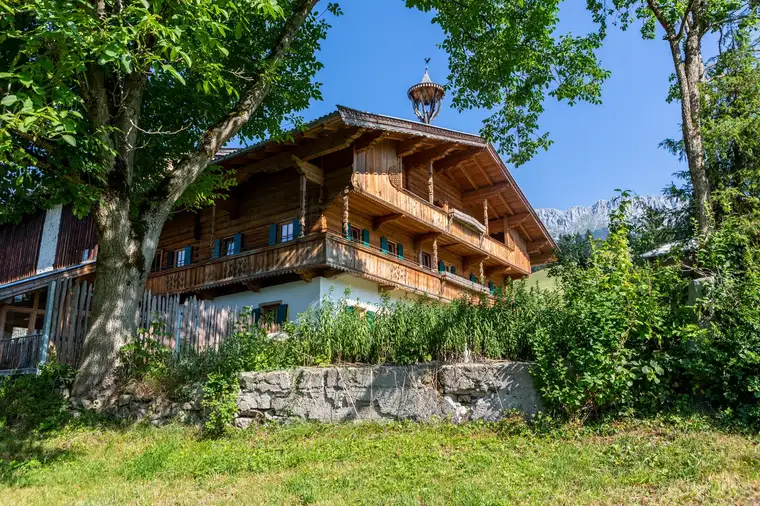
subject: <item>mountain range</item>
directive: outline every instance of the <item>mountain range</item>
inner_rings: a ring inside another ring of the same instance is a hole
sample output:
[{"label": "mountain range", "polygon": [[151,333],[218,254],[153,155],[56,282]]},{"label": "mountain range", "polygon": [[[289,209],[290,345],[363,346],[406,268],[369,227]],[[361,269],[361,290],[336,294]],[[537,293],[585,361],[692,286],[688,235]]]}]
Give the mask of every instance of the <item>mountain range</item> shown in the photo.
[{"label": "mountain range", "polygon": [[[618,206],[616,201],[600,200],[590,206],[575,206],[565,210],[550,208],[537,208],[536,212],[553,238],[558,239],[561,235],[584,233],[590,230],[595,237],[600,238],[606,237],[609,225],[609,213]],[[678,201],[662,196],[641,196],[635,198],[631,210],[631,217],[636,218],[641,217],[647,208],[674,210],[679,207]]]}]

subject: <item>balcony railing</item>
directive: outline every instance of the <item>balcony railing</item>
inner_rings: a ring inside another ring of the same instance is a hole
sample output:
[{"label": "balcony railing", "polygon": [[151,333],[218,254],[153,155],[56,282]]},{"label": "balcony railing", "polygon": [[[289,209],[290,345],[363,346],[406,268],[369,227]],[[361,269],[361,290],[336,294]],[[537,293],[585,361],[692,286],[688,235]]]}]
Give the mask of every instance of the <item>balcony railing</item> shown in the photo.
[{"label": "balcony railing", "polygon": [[33,369],[37,368],[39,361],[39,354],[42,335],[38,333],[35,334],[6,338],[0,338],[0,374],[5,374],[15,372],[28,372]]},{"label": "balcony railing", "polygon": [[194,292],[234,283],[240,283],[248,280],[316,268],[328,268],[340,270],[375,281],[379,284],[450,300],[465,295],[488,293],[487,288],[449,273],[440,273],[408,259],[403,259],[374,247],[352,241],[331,233],[320,233],[275,246],[257,249],[199,264],[154,273],[148,278],[147,288],[154,294]]},{"label": "balcony railing", "polygon": [[530,262],[525,252],[519,247],[510,248],[487,235],[480,233],[450,217],[444,210],[408,192],[398,189],[392,185],[389,178],[371,174],[359,174],[355,173],[352,177],[355,190],[376,200],[380,200],[397,212],[414,218],[429,225],[433,229],[472,247],[481,253],[518,269],[526,273],[530,273]]}]

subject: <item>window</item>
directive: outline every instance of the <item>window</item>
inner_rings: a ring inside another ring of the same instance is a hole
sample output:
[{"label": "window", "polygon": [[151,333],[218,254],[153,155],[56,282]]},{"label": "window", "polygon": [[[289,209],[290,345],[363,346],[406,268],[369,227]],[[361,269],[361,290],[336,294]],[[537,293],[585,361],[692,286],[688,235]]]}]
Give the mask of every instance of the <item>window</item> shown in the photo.
[{"label": "window", "polygon": [[90,250],[89,248],[86,248],[83,250],[81,262],[82,261],[83,262],[90,260]]},{"label": "window", "polygon": [[281,330],[281,325],[287,321],[288,309],[288,305],[284,304],[280,301],[260,304],[258,309],[254,310],[254,316],[260,327],[265,329],[269,332],[276,332]]},{"label": "window", "polygon": [[288,222],[280,225],[280,242],[282,243],[294,240],[294,226],[293,222]]},{"label": "window", "polygon": [[350,240],[354,241],[355,242],[361,242],[361,232],[360,228],[350,227],[349,232],[350,230]]},{"label": "window", "polygon": [[163,251],[161,250],[157,250],[154,257],[151,268],[151,272],[155,272],[160,271],[163,265]]},{"label": "window", "polygon": [[228,256],[236,254],[235,247],[235,242],[234,237],[230,237],[222,240],[222,244],[221,253],[222,256]]},{"label": "window", "polygon": [[396,243],[392,242],[388,242],[388,251],[391,255],[396,256],[398,252],[397,245]]},{"label": "window", "polygon": [[432,259],[430,254],[423,252],[421,254],[421,265],[426,268],[431,269],[432,269]]},{"label": "window", "polygon": [[187,248],[183,248],[181,249],[175,250],[174,255],[175,259],[174,266],[176,267],[180,267],[190,264],[190,259],[188,253]]}]

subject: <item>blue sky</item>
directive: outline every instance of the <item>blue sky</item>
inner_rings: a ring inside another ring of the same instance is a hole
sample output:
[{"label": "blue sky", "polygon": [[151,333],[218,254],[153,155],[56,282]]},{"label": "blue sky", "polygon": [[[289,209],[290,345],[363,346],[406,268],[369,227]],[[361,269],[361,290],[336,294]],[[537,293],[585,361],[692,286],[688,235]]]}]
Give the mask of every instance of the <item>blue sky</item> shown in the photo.
[{"label": "blue sky", "polygon": [[[672,173],[683,168],[681,162],[658,146],[660,140],[679,135],[679,110],[677,105],[665,103],[671,67],[667,45],[661,40],[643,41],[636,29],[626,33],[612,28],[600,56],[604,66],[613,74],[605,84],[602,105],[582,104],[572,107],[549,100],[542,121],[542,127],[550,132],[554,145],[512,172],[531,203],[536,207],[566,208],[575,205],[589,205],[599,199],[612,198],[615,188],[628,189],[642,195],[658,194],[673,179]],[[424,70],[424,57],[432,57],[430,72],[434,81],[443,83],[448,73],[446,53],[436,47],[443,37],[440,28],[430,23],[431,15],[405,8],[403,0],[340,0],[345,15],[334,20],[319,57],[326,66],[317,77],[323,84],[323,102],[315,102],[303,115],[307,121],[332,111],[337,104],[382,114],[415,119],[405,91],[420,79]],[[445,105],[435,125],[478,133],[485,111],[454,112]],[[589,26],[590,21],[581,1],[566,2],[562,12],[562,30],[578,32]]]}]

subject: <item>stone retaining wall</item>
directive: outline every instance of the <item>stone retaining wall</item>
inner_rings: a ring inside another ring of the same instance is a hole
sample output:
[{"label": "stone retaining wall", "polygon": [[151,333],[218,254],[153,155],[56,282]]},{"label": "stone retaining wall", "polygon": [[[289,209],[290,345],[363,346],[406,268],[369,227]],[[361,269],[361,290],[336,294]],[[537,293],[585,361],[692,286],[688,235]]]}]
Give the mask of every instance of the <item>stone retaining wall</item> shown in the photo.
[{"label": "stone retaining wall", "polygon": [[445,365],[423,364],[404,366],[379,366],[308,368],[262,373],[241,373],[240,378],[241,391],[238,400],[239,413],[236,425],[245,427],[255,419],[297,418],[324,421],[371,420],[409,420],[424,421],[438,419],[449,419],[457,423],[469,420],[496,421],[508,410],[517,409],[528,415],[533,414],[541,408],[539,395],[534,387],[530,372],[531,364],[515,362],[493,362]]}]

